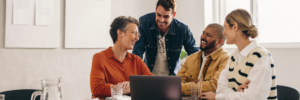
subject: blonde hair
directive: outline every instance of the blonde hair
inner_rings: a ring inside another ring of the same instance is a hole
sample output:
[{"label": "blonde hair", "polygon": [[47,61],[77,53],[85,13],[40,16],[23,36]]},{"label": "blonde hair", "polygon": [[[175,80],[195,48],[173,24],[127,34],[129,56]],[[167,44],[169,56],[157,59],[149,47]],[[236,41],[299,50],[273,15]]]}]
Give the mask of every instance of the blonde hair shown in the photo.
[{"label": "blonde hair", "polygon": [[237,9],[233,11],[227,15],[225,19],[231,28],[233,26],[235,22],[238,24],[238,29],[242,30],[242,31],[247,37],[251,37],[253,39],[257,37],[258,35],[257,29],[255,25],[254,26],[252,18],[250,14],[250,13],[243,9]]}]

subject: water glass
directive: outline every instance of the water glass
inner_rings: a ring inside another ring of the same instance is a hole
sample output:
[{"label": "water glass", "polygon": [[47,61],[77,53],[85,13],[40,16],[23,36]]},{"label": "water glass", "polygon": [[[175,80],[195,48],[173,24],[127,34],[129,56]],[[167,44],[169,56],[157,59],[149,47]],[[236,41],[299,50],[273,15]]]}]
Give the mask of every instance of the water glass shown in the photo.
[{"label": "water glass", "polygon": [[0,94],[0,100],[5,100],[5,95],[4,94]]},{"label": "water glass", "polygon": [[191,99],[192,100],[201,100],[200,94],[202,93],[202,84],[196,83],[191,83],[190,85]]},{"label": "water glass", "polygon": [[111,94],[112,100],[122,100],[123,90],[123,85],[112,85],[110,86],[111,88]]}]

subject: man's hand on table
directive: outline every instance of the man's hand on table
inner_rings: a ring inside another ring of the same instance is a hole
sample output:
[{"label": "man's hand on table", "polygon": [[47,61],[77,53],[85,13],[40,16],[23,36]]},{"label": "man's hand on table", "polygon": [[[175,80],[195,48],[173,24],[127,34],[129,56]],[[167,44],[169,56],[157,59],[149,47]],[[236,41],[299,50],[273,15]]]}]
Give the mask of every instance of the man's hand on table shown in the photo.
[{"label": "man's hand on table", "polygon": [[210,92],[201,93],[201,96],[200,94],[201,99],[211,100],[215,100],[216,93],[215,95],[215,93],[210,91]]}]

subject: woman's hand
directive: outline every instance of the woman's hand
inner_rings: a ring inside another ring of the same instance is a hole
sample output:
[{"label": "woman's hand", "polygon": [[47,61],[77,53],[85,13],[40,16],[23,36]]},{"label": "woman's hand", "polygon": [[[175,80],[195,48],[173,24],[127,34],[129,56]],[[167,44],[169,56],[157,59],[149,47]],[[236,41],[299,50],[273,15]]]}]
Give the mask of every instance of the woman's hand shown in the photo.
[{"label": "woman's hand", "polygon": [[118,83],[118,85],[123,85],[123,94],[130,94],[130,85],[129,81],[124,81],[126,82]]},{"label": "woman's hand", "polygon": [[247,89],[249,85],[250,81],[246,81],[246,82],[239,86],[237,90],[237,92],[241,92],[240,91],[244,92],[244,89]]},{"label": "woman's hand", "polygon": [[215,93],[210,91],[210,92],[201,93],[200,97],[201,95],[201,99],[211,100],[215,100],[216,93],[215,95]]}]

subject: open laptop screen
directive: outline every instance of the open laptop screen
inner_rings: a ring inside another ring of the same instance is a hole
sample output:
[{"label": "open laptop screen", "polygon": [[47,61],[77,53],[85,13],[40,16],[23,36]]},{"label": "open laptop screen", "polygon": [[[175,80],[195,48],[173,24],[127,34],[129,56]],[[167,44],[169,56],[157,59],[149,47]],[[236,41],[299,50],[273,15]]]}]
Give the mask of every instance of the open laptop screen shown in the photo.
[{"label": "open laptop screen", "polygon": [[134,75],[130,75],[129,77],[130,83],[131,99],[134,100],[182,100],[181,87],[181,77],[177,76],[144,76]]}]

